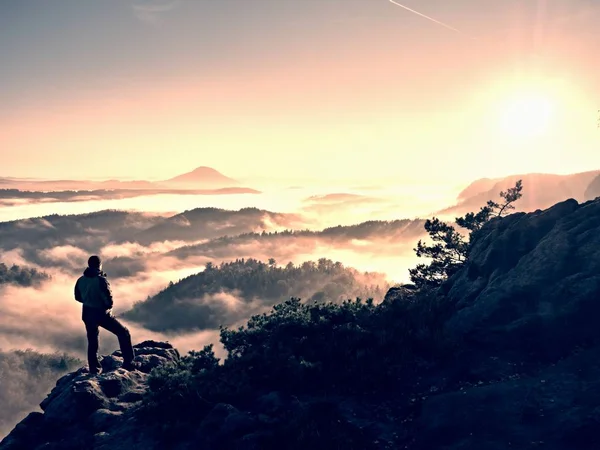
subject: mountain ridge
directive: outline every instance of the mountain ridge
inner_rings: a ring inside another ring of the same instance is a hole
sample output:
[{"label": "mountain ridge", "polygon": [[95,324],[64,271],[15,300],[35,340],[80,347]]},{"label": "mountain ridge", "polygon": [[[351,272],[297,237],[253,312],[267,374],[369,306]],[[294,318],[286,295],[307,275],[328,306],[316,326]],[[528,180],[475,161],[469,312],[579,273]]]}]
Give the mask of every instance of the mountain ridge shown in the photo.
[{"label": "mountain ridge", "polygon": [[207,185],[213,186],[230,187],[239,185],[238,181],[224,175],[215,169],[205,166],[200,166],[191,171],[160,182],[160,183],[169,185],[170,184],[198,184],[202,186]]},{"label": "mountain ridge", "polygon": [[200,166],[190,171],[171,178],[159,181],[135,180],[120,180],[113,178],[106,180],[71,180],[65,179],[55,180],[31,179],[8,177],[0,177],[0,189],[5,188],[38,191],[99,190],[107,189],[138,190],[167,189],[184,186],[191,189],[203,189],[240,188],[240,182],[224,175],[215,169],[205,166]]},{"label": "mountain ridge", "polygon": [[531,173],[495,178],[484,178],[476,180],[471,183],[458,194],[457,199],[458,203],[435,213],[443,215],[448,214],[457,214],[461,215],[471,211],[475,211],[486,204],[488,199],[495,198],[500,191],[505,191],[514,185],[519,178],[527,188],[522,197],[516,205],[516,211],[532,212],[538,209],[546,209],[559,202],[572,198],[580,202],[591,200],[591,185],[600,174],[600,170],[595,170],[565,175],[544,173]]}]

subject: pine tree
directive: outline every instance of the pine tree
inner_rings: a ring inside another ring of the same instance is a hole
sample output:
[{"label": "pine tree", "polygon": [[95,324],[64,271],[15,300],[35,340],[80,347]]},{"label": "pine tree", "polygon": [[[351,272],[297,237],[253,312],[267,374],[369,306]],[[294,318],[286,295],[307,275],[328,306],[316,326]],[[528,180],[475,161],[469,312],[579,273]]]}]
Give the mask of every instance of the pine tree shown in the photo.
[{"label": "pine tree", "polygon": [[476,213],[469,213],[464,216],[455,219],[455,223],[459,226],[466,229],[470,232],[468,237],[463,236],[452,226],[436,218],[428,219],[424,226],[433,242],[431,246],[419,240],[415,251],[417,256],[431,258],[431,262],[427,264],[419,264],[413,269],[409,269],[411,281],[418,287],[436,287],[457,272],[467,260],[478,231],[493,217],[502,217],[515,207],[513,203],[522,197],[522,180],[518,180],[514,187],[499,193],[504,202],[498,203],[491,200]]}]

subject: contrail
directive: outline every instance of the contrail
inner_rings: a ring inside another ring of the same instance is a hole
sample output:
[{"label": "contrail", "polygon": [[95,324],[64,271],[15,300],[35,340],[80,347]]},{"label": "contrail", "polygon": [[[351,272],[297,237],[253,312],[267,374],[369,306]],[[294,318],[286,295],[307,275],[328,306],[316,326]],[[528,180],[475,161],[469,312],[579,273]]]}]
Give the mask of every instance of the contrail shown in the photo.
[{"label": "contrail", "polygon": [[451,30],[463,35],[471,38],[472,39],[476,39],[466,35],[461,31],[447,24],[437,20],[431,17],[414,10],[393,0],[389,0],[391,3],[402,8],[420,16],[444,27]]}]

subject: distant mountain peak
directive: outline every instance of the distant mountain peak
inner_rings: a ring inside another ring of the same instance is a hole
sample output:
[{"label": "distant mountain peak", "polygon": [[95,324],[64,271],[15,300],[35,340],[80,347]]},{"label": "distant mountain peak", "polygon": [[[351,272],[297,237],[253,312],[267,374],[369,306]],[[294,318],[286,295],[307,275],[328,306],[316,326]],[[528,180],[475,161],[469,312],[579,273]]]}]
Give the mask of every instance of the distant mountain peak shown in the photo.
[{"label": "distant mountain peak", "polygon": [[200,166],[189,173],[191,173],[195,174],[212,175],[225,176],[220,173],[220,172],[213,168],[206,166]]},{"label": "distant mountain peak", "polygon": [[193,170],[164,181],[163,183],[182,184],[207,185],[214,187],[229,187],[239,185],[239,182],[231,178],[224,175],[215,169],[207,166],[199,166]]}]

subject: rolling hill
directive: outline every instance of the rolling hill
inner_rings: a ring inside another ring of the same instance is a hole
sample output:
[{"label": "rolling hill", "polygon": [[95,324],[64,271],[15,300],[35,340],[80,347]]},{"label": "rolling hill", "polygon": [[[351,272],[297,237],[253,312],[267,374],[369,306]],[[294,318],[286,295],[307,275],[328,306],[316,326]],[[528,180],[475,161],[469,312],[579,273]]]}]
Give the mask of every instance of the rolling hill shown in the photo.
[{"label": "rolling hill", "polygon": [[179,175],[170,179],[160,182],[160,185],[195,188],[202,188],[209,187],[214,188],[239,186],[239,182],[222,174],[213,168],[202,166],[187,173]]}]

